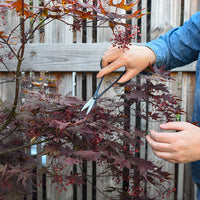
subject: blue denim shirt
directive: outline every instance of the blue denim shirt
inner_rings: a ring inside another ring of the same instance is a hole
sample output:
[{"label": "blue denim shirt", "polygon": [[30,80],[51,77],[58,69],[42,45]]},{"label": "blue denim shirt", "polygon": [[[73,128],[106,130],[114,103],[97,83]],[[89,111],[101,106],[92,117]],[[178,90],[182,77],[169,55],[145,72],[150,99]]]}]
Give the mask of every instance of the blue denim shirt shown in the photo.
[{"label": "blue denim shirt", "polygon": [[[156,65],[161,66],[165,65],[167,70],[168,70],[185,65],[197,60],[196,73],[196,86],[194,102],[193,118],[193,122],[200,122],[200,12],[197,12],[187,21],[181,27],[175,28],[170,31],[164,35],[155,40],[148,43],[145,45],[153,50],[156,56]],[[200,183],[200,161],[196,161],[191,163],[192,171],[193,178],[196,183]]]}]

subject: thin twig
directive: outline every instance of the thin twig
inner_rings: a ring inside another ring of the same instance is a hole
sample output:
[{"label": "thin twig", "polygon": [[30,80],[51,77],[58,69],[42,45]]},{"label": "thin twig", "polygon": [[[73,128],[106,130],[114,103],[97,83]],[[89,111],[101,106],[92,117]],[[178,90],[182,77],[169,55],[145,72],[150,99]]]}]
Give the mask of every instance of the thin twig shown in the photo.
[{"label": "thin twig", "polygon": [[[43,23],[49,18],[46,18],[40,22],[34,29],[27,39],[28,42],[32,37],[34,34],[36,30],[41,29],[44,25],[41,24]],[[31,26],[31,28],[32,28],[32,27]]]},{"label": "thin twig", "polygon": [[[95,185],[95,189],[99,192],[105,197],[109,200],[111,200],[111,197],[108,196],[103,192],[96,186]],[[91,184],[92,185],[93,185],[92,182],[88,179],[87,178],[87,182]]]},{"label": "thin twig", "polygon": [[0,82],[0,84],[10,83],[14,82],[15,78],[11,79],[13,80],[9,80]]},{"label": "thin twig", "polygon": [[1,62],[10,74],[12,77],[13,75],[14,80],[15,79],[15,75],[11,72],[3,60],[2,56],[0,56]]},{"label": "thin twig", "polygon": [[9,42],[5,40],[5,37],[4,39],[1,35],[0,38],[0,39],[4,40],[3,41],[8,47],[14,55],[17,59],[18,58],[16,53],[9,43]]},{"label": "thin twig", "polygon": [[23,145],[24,146],[19,146],[15,148],[0,152],[0,155],[13,152],[23,149],[30,147],[34,145],[36,145],[44,143],[48,141],[52,140],[52,138],[50,138],[40,141],[27,144]]},{"label": "thin twig", "polygon": [[0,143],[14,133],[15,131],[18,127],[16,126],[13,130],[0,140]]},{"label": "thin twig", "polygon": [[[9,124],[11,122],[15,112],[18,102],[19,93],[20,87],[20,81],[21,75],[20,71],[23,59],[25,48],[26,41],[25,38],[25,27],[24,10],[24,0],[22,0],[22,18],[21,16],[22,24],[21,22],[22,27],[21,36],[22,34],[22,39],[21,41],[22,43],[19,49],[18,50],[17,55],[15,54],[18,60],[16,72],[16,81],[15,92],[15,96],[12,108],[11,107],[11,111],[7,120],[0,128],[0,132],[4,130]],[[11,48],[13,50],[10,46],[11,45],[8,45],[10,49]]]}]

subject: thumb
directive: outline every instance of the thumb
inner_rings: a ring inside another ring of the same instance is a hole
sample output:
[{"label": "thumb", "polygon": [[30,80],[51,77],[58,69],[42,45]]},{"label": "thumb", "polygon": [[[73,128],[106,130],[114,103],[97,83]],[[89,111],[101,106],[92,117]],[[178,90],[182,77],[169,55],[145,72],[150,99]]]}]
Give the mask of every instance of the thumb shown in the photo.
[{"label": "thumb", "polygon": [[190,123],[186,122],[167,122],[169,123],[161,124],[160,127],[161,129],[168,130],[174,130],[181,131],[192,128],[194,126]]}]

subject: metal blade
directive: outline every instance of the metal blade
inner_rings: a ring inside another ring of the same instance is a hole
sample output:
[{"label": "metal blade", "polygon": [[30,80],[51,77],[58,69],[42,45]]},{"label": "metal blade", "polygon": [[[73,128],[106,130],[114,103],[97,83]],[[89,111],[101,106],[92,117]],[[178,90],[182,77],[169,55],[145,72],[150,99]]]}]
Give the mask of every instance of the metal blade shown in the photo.
[{"label": "metal blade", "polygon": [[81,110],[82,111],[89,107],[92,103],[93,105],[93,100],[95,99],[91,98],[90,99],[86,104],[85,104]]},{"label": "metal blade", "polygon": [[87,111],[86,114],[87,116],[89,112],[90,112],[94,105],[96,101],[93,97],[92,100],[93,101],[91,101]]}]

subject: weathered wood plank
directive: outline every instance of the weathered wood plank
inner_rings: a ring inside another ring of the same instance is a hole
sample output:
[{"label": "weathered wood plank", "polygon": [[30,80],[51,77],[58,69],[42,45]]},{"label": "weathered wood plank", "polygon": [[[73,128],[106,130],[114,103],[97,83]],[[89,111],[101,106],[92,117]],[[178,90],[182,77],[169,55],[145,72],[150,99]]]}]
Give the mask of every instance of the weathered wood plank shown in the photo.
[{"label": "weathered wood plank", "polygon": [[184,0],[184,21],[188,20],[190,17],[191,16],[190,11],[191,7],[190,2],[190,0]]},{"label": "weathered wood plank", "polygon": [[173,26],[171,27],[176,27],[180,26],[181,18],[181,0],[175,0],[177,1],[171,0],[170,3],[170,8],[169,6],[170,12],[170,24]]},{"label": "weathered wood plank", "polygon": [[41,144],[39,145],[37,145],[37,153],[38,151],[37,157],[36,155],[38,164],[37,167],[37,200],[43,200],[43,187],[42,183],[43,185],[43,180],[42,180],[43,178],[41,173],[42,163],[42,158],[40,154],[39,155],[39,151],[40,153],[42,149]]},{"label": "weathered wood plank", "polygon": [[9,101],[7,102],[13,103],[14,98],[15,94],[15,82],[13,82],[13,76],[11,74],[7,73],[5,73],[1,72],[0,75],[0,99],[3,101]]},{"label": "weathered wood plank", "polygon": [[75,96],[79,99],[82,99],[82,73],[77,73],[76,76],[76,92]]},{"label": "weathered wood plank", "polygon": [[[171,73],[172,78],[173,77],[175,81],[172,81],[172,82],[169,88],[169,91],[174,94],[179,98],[181,99],[182,87],[181,88],[182,84],[181,85],[182,81],[182,72],[177,72],[179,73]],[[184,177],[183,175],[184,173],[184,165],[182,164],[178,164],[178,166],[176,166],[178,169],[178,171],[174,173],[177,173],[177,180],[174,181],[177,181],[177,186],[176,184],[177,189],[176,187],[177,191],[176,194],[177,200],[181,200],[183,199],[183,195],[184,179],[183,181]]]},{"label": "weathered wood plank", "polygon": [[[34,43],[39,43],[40,41],[40,31],[38,30],[36,30],[34,34],[33,39]],[[34,0],[33,3],[33,12],[37,12],[38,11],[39,1],[40,0]],[[37,28],[35,27],[39,24],[39,20],[37,17],[35,24],[34,23],[34,28]]]},{"label": "weathered wood plank", "polygon": [[[172,180],[168,183],[164,183],[164,185],[166,188],[171,187],[169,188],[173,188],[175,183],[175,176],[176,178],[175,171],[175,164],[170,163],[166,161],[155,156],[150,146],[148,145],[147,155],[147,159],[151,161],[156,165],[159,166],[163,166],[163,170],[169,172],[171,175]],[[160,129],[160,124],[166,122],[166,119],[162,119],[162,121],[149,121],[149,125],[148,130],[153,130],[161,132],[165,132],[165,131]],[[175,83],[171,82],[167,82],[165,83],[169,90],[170,91],[174,93],[174,91],[172,91],[173,85]],[[151,186],[150,192],[154,197],[156,194],[156,188],[153,186]],[[174,193],[172,193],[167,197],[164,199],[170,200],[174,200]],[[151,107],[150,105],[149,107]],[[150,109],[151,111],[151,108]]]},{"label": "weathered wood plank", "polygon": [[[111,175],[113,174],[110,172],[106,172],[108,173],[104,174],[104,177],[98,177],[96,181],[97,183],[96,185],[98,189],[96,192],[96,200],[101,200],[106,199],[106,196],[103,195],[103,193],[109,197],[111,197],[111,193],[110,195],[109,192],[104,192],[102,191],[108,187],[113,187],[117,186],[118,187],[122,186],[122,184],[116,185],[115,181],[111,178],[113,178]],[[111,98],[116,101],[120,99],[116,96],[120,94],[123,92],[123,87],[112,87],[109,91],[104,94],[102,98],[107,98],[105,97]],[[104,78],[104,82],[103,80],[99,93],[107,88],[111,83],[114,80],[121,74],[119,73],[112,73]],[[107,168],[106,164],[101,164],[99,167],[97,164],[97,175],[101,173],[101,172]],[[99,82],[99,80],[97,80],[97,85]],[[112,195],[114,195],[113,193]],[[116,193],[115,194],[116,196]]]},{"label": "weathered wood plank", "polygon": [[[183,72],[182,77],[183,77],[182,82],[182,95],[181,99],[183,100],[182,102],[182,106],[188,113],[188,109],[191,109],[191,112],[192,114],[194,95],[195,94],[190,92],[195,90],[194,74]],[[192,181],[192,177],[190,167],[190,163],[186,163],[188,164],[180,165],[179,166],[179,171],[178,171],[180,179],[178,180],[179,184],[183,183],[183,191],[182,195],[184,200],[188,200],[192,199],[193,195],[193,189],[191,186]],[[189,113],[188,115],[181,116],[181,121],[191,121],[192,117]],[[179,195],[181,192],[181,190],[179,190]],[[186,181],[184,183],[184,180],[188,180]],[[181,166],[182,168],[182,169],[180,168]],[[181,173],[182,171],[182,175]]]},{"label": "weathered wood plank", "polygon": [[[92,180],[92,162],[87,162],[87,200],[92,200],[92,184],[91,186]],[[87,73],[86,85],[88,86],[86,86],[87,90],[86,93],[87,99],[91,98],[91,97],[93,94],[93,88],[92,73]]]},{"label": "weathered wood plank", "polygon": [[143,0],[142,3],[141,8],[145,10],[142,10],[142,13],[145,14],[141,19],[141,42],[143,43],[147,42],[147,22],[148,24],[147,19],[147,0]]},{"label": "weathered wood plank", "polygon": [[[91,43],[89,44],[66,44],[68,45],[62,44],[29,44],[27,45],[21,71],[32,71],[61,72],[96,72],[100,70],[100,66],[99,64],[100,60],[104,52],[112,45],[109,43]],[[173,69],[172,71],[195,71],[196,67],[195,62],[191,64],[180,68]],[[16,71],[16,59],[12,58],[14,59],[6,61],[10,71]],[[8,70],[0,63],[0,71],[5,72]],[[4,49],[0,49],[0,54],[4,53]],[[116,71],[123,71],[124,69],[123,67]]]},{"label": "weathered wood plank", "polygon": [[[97,44],[92,43],[88,44],[66,44],[68,45],[62,44],[27,44],[26,49],[21,71],[63,71],[78,72],[89,71],[87,72],[95,71],[99,71],[100,67],[99,63],[101,58],[103,54],[107,49],[110,45],[109,43],[101,44]],[[10,71],[16,71],[16,60],[12,59],[7,62],[9,67]],[[0,63],[0,71],[7,71],[7,69]],[[4,50],[0,49],[0,54],[4,54]]]}]

